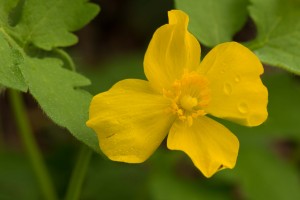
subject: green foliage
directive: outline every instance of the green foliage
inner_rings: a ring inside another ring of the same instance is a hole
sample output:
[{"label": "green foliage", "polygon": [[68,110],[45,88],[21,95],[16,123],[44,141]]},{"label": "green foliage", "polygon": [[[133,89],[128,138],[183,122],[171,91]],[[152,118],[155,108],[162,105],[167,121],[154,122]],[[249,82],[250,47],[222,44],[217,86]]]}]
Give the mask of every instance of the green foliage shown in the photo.
[{"label": "green foliage", "polygon": [[231,41],[234,34],[240,30],[246,21],[247,15],[247,11],[246,7],[247,3],[247,0],[221,0],[217,1],[199,0],[195,1],[191,0],[175,0],[176,7],[186,12],[190,16],[190,21],[189,28],[194,35],[205,45],[211,47],[223,42]]},{"label": "green foliage", "polygon": [[[300,194],[299,189],[298,171],[296,169],[294,163],[290,161],[290,157],[286,157],[281,159],[279,155],[273,152],[279,151],[274,144],[277,141],[295,139],[294,141],[300,141],[299,133],[300,93],[300,81],[294,76],[280,71],[271,73],[263,76],[263,82],[267,86],[269,93],[269,102],[268,107],[269,117],[266,123],[257,127],[245,127],[222,121],[240,140],[240,150],[236,167],[232,170],[223,170],[215,175],[210,179],[202,179],[200,174],[189,159],[182,153],[174,151],[169,151],[162,148],[156,151],[149,161],[144,164],[137,166],[103,162],[100,166],[93,166],[88,179],[88,184],[84,190],[84,197],[91,197],[97,194],[95,186],[98,185],[104,192],[97,197],[101,198],[118,199],[122,196],[126,196],[129,199],[135,199],[139,196],[141,200],[145,196],[150,196],[153,200],[170,199],[249,199],[262,200],[267,197],[274,200],[289,199],[294,200],[298,199]],[[115,81],[126,78],[141,78],[142,69],[136,66],[143,61],[141,55],[131,55],[125,54],[128,56],[114,56],[104,64],[105,67],[91,73],[95,78],[90,78],[93,80],[105,80],[106,85],[97,90],[107,90],[113,83],[111,79]],[[133,182],[124,182],[123,177],[130,173],[130,170],[134,170],[136,174],[134,177],[140,177],[139,173],[145,174],[149,174],[149,180],[140,179]],[[113,191],[119,191],[119,196],[113,192],[106,192],[109,190],[106,185],[99,185],[100,180],[104,180],[114,186]],[[148,185],[146,189],[143,188],[143,197],[138,195],[141,189],[131,190],[138,185],[144,185],[148,180]],[[299,155],[291,158],[295,162],[299,161]],[[103,167],[108,165],[109,171]],[[124,70],[130,68],[130,72]],[[144,170],[150,168],[150,171]],[[273,71],[274,69],[267,70]]]},{"label": "green foliage", "polygon": [[193,200],[205,199],[208,200],[220,200],[218,199],[226,200],[230,199],[227,193],[219,190],[216,191],[215,188],[206,188],[202,185],[197,183],[197,181],[191,182],[192,181],[182,180],[175,176],[170,176],[166,174],[160,174],[159,176],[155,175],[152,178],[150,182],[150,189],[152,192],[153,199],[158,200],[180,200],[184,199]]},{"label": "green foliage", "polygon": [[190,29],[204,45],[211,47],[223,42],[230,41],[233,39],[233,35],[241,29],[245,23],[248,14],[254,21],[257,28],[257,35],[255,39],[244,44],[253,50],[262,62],[273,66],[280,67],[293,73],[300,74],[300,19],[300,1],[296,0],[250,0],[250,6],[247,0],[231,0],[211,1],[201,0],[197,1],[187,0],[188,1],[175,0],[177,8],[183,10],[189,14],[190,18]]},{"label": "green foliage", "polygon": [[265,200],[267,196],[268,199],[277,200],[287,199],[294,200],[300,199],[300,195],[299,186],[300,182],[298,178],[296,168],[295,168],[287,163],[283,162],[277,157],[276,157],[267,148],[257,144],[257,141],[251,143],[249,141],[250,135],[247,139],[241,140],[241,150],[236,169],[233,173],[236,173],[238,177],[238,180],[241,184],[242,189],[245,193],[246,199]]},{"label": "green foliage", "polygon": [[27,86],[19,68],[23,63],[24,61],[22,56],[19,50],[11,45],[7,39],[10,36],[7,36],[3,29],[0,28],[0,58],[1,56],[0,63],[0,83],[5,86],[23,91],[27,91]]},{"label": "green foliage", "polygon": [[300,140],[299,129],[299,118],[300,108],[299,104],[300,100],[300,86],[299,88],[300,81],[294,76],[290,76],[287,74],[278,74],[274,75],[270,75],[265,77],[264,81],[269,91],[269,102],[268,106],[269,116],[266,122],[262,126],[256,127],[254,132],[258,132],[259,134],[271,136],[291,137]]},{"label": "green foliage", "polygon": [[145,200],[153,200],[147,197],[150,195],[144,195],[147,191],[147,178],[148,174],[143,165],[130,165],[122,163],[113,162],[109,162],[99,159],[95,159],[91,164],[88,171],[87,176],[86,182],[83,188],[82,194],[80,199],[98,199],[121,200],[119,199],[138,200],[142,199]]},{"label": "green foliage", "polygon": [[32,171],[31,167],[28,160],[22,156],[9,153],[3,154],[1,151],[0,156],[0,199],[6,200],[13,199],[32,200],[36,200],[40,199],[39,192],[38,184],[35,180]]},{"label": "green foliage", "polygon": [[[150,177],[149,184],[149,188],[151,199],[158,200],[180,200],[184,199],[193,200],[203,199],[208,200],[229,200],[229,194],[226,188],[227,184],[223,184],[221,187],[216,184],[214,185],[207,185],[207,182],[202,180],[208,180],[207,178],[203,179],[199,176],[200,172],[195,169],[193,165],[183,152],[177,151],[170,151],[165,149],[161,149],[156,151],[154,155],[150,160],[152,168],[152,173]],[[196,174],[192,174],[193,170],[195,170]]]},{"label": "green foliage", "polygon": [[46,50],[50,50],[55,47],[63,47],[72,45],[77,42],[77,37],[69,32],[78,30],[93,18],[99,12],[99,8],[95,4],[88,3],[84,0],[44,0],[21,0],[20,2],[22,9],[22,14],[13,23],[17,25],[12,29],[17,32],[19,37],[24,45],[33,44],[38,47]]},{"label": "green foliage", "polygon": [[18,1],[19,0],[10,0],[4,1],[6,0],[1,0],[0,3],[0,27],[5,26],[6,26],[9,21],[9,14],[12,9],[17,5]]},{"label": "green foliage", "polygon": [[257,25],[258,34],[256,39],[252,42],[249,45],[263,62],[275,66],[281,67],[289,71],[300,74],[300,19],[300,1],[296,0],[251,0],[251,5],[249,8],[250,15]]},{"label": "green foliage", "polygon": [[92,130],[86,127],[85,121],[87,121],[89,104],[92,98],[90,94],[85,91],[75,88],[82,86],[87,85],[91,82],[84,77],[77,73],[75,73],[61,67],[62,63],[59,59],[49,59],[27,58],[25,66],[21,68],[23,74],[25,78],[31,93],[39,103],[41,107],[53,121],[62,126],[67,127],[70,132],[74,134],[78,139],[92,147],[93,149],[98,150],[98,140]]},{"label": "green foliage", "polygon": [[[274,152],[285,153],[285,150],[275,145],[277,141],[294,141],[295,143],[300,141],[299,132],[299,118],[300,108],[299,104],[300,98],[300,82],[297,78],[286,73],[274,74],[264,76],[264,82],[268,89],[269,93],[269,101],[268,108],[269,116],[266,122],[260,126],[251,128],[239,126],[231,123],[221,121],[240,139],[240,150],[236,166],[232,172],[227,172],[235,177],[229,177],[231,181],[240,183],[241,189],[245,195],[246,199],[264,200],[267,197],[274,200],[289,199],[300,199],[298,172],[293,164],[299,158],[297,149],[290,155],[280,159]],[[293,162],[287,162],[289,159]]]},{"label": "green foliage", "polygon": [[[210,200],[219,199],[246,199],[263,200],[267,198],[276,200],[286,199],[297,200],[299,196],[299,174],[295,167],[299,159],[296,149],[294,155],[281,158],[276,154],[278,150],[273,142],[283,138],[287,140],[295,138],[294,142],[300,141],[299,132],[300,94],[300,79],[287,73],[277,72],[264,75],[263,80],[269,91],[269,103],[268,107],[269,115],[268,121],[261,126],[253,128],[238,126],[231,123],[225,124],[240,140],[240,150],[236,167],[232,170],[222,170],[209,179],[203,178],[188,157],[179,151],[170,151],[163,148],[158,149],[150,159],[142,164],[136,165],[113,162],[104,159],[96,154],[90,165],[82,193],[81,199],[147,199],[151,200],[200,199]],[[119,80],[127,78],[143,78],[143,70],[141,66],[143,58],[142,54],[113,55],[95,71],[84,73],[91,75],[91,79],[94,84],[88,87],[93,91],[97,92],[106,90]],[[17,162],[11,156],[5,160],[0,160],[0,172],[0,200],[2,193],[6,197],[15,197],[16,193],[11,194],[10,190],[5,190],[7,184],[15,186],[17,191],[26,189],[32,193],[24,191],[19,192],[30,199],[36,199],[36,184],[32,179],[29,171],[24,169],[24,164]],[[51,166],[55,169],[53,174],[61,185],[57,185],[62,194],[65,190],[66,181],[73,165],[71,159],[76,146],[69,149],[71,144],[63,140],[64,134],[51,134],[61,146],[51,147],[56,150],[56,155],[52,152]],[[77,86],[87,83],[85,79],[76,75],[74,79]],[[54,59],[50,59],[51,66],[59,66],[61,61]],[[66,69],[60,68],[60,75],[70,72]],[[34,71],[38,68],[40,60],[36,58]],[[48,132],[64,131],[56,128]],[[47,65],[44,70],[51,74]],[[62,85],[61,79],[55,81]],[[45,84],[41,82],[34,85]],[[25,179],[31,181],[21,182]],[[11,171],[6,170],[11,166]],[[15,177],[11,174],[15,171]],[[31,77],[31,72],[27,72]]]},{"label": "green foliage", "polygon": [[[25,91],[29,88],[29,92],[33,95],[47,115],[55,122],[60,125],[67,128],[75,137],[97,151],[99,151],[96,136],[93,131],[85,126],[85,123],[88,118],[88,107],[92,96],[78,87],[90,84],[89,80],[79,74],[63,68],[64,64],[64,59],[58,59],[58,57],[63,57],[68,60],[68,56],[64,51],[55,48],[72,45],[77,42],[77,38],[70,32],[77,30],[86,24],[98,13],[99,9],[96,5],[89,3],[85,0],[66,0],[62,1],[56,0],[49,1],[43,0],[0,0],[0,84],[7,87]],[[60,52],[61,56],[57,56],[57,52]]]},{"label": "green foliage", "polygon": [[[81,199],[152,199],[156,200],[197,199],[267,199],[300,199],[298,172],[295,163],[299,162],[299,143],[300,83],[298,78],[284,73],[274,73],[272,68],[271,73],[263,76],[263,81],[269,90],[268,119],[262,126],[252,128],[244,127],[225,122],[226,126],[239,138],[241,145],[236,167],[232,170],[223,170],[210,179],[204,179],[184,153],[159,149],[149,161],[137,166],[120,163],[107,162],[98,157],[92,161],[82,193]],[[97,151],[99,151],[96,135],[84,125],[88,115],[88,108],[92,95],[79,88],[84,86],[93,94],[109,89],[115,82],[127,78],[144,78],[142,65],[143,53],[134,54],[114,55],[97,70],[90,72],[83,71],[91,78],[93,84],[89,86],[90,82],[87,78],[66,68],[72,66],[72,61],[66,52],[58,48],[73,45],[78,39],[71,33],[82,27],[98,13],[98,7],[84,0],[0,0],[0,93],[3,86],[31,93],[43,110],[54,122],[66,128],[77,138]],[[300,4],[298,0],[249,0],[251,4],[248,10],[257,27],[257,38],[247,44],[260,58],[264,62],[300,74],[300,21]],[[203,44],[211,47],[219,43],[232,40],[233,35],[245,24],[247,13],[247,0],[198,1],[186,0],[175,0],[177,7],[187,12],[190,16],[190,29]],[[25,160],[6,152],[6,156],[0,155],[0,199],[40,199],[37,183],[34,180],[33,174]],[[62,194],[65,190],[65,183],[72,166],[71,160],[73,149],[64,155],[60,151],[53,160],[52,169],[55,165],[55,175],[63,184],[57,186]],[[275,152],[279,149],[273,143],[279,139],[292,140],[297,146],[291,150],[293,154],[281,159]],[[56,150],[69,147],[60,137],[61,147],[51,147]],[[144,22],[143,18],[136,19]]]}]

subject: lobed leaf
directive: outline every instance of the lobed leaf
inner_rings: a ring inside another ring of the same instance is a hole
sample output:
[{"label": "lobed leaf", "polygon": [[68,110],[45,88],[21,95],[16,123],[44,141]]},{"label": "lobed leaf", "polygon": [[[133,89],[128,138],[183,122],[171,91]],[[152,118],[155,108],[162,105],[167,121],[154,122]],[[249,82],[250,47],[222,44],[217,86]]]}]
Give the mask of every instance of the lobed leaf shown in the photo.
[{"label": "lobed leaf", "polygon": [[72,65],[72,62],[66,53],[57,47],[68,46],[77,42],[77,38],[70,32],[77,30],[83,26],[93,18],[98,13],[99,9],[96,5],[90,3],[86,0],[53,0],[49,1],[43,0],[0,0],[0,85],[7,87],[25,91],[29,88],[29,92],[33,95],[47,115],[56,123],[68,129],[75,137],[95,150],[99,153],[98,139],[92,130],[85,126],[88,116],[88,107],[92,97],[90,94],[77,88],[90,84],[89,80],[79,74],[63,68],[63,64],[67,62]]},{"label": "lobed leaf", "polygon": [[300,19],[300,1],[296,0],[250,0],[251,4],[249,8],[250,15],[254,21],[257,27],[258,34],[256,39],[247,45],[255,52],[262,62],[269,64],[273,66],[281,67],[293,73],[300,74]]},{"label": "lobed leaf", "polygon": [[[64,47],[73,45],[77,42],[77,38],[74,34],[70,33],[81,28],[92,19],[96,16],[99,11],[99,7],[84,0],[22,0],[18,3],[22,5],[22,14],[16,23],[15,31],[20,35],[21,41],[25,43],[24,45],[33,44],[38,47],[46,50],[50,50],[55,47]],[[25,3],[21,2],[25,1]]]},{"label": "lobed leaf", "polygon": [[240,30],[246,21],[247,17],[247,0],[221,0],[217,1],[209,0],[175,0],[176,8],[180,9],[184,11],[189,15],[190,19],[189,30],[205,45],[211,47],[223,42],[231,41],[233,36],[236,32]]},{"label": "lobed leaf", "polygon": [[41,107],[52,120],[59,125],[67,128],[76,138],[92,147],[95,151],[99,151],[98,140],[95,133],[90,129],[86,127],[85,123],[88,118],[88,110],[92,95],[85,91],[77,88],[90,84],[90,81],[86,78],[77,73],[62,68],[62,63],[60,60],[52,58],[46,58],[42,59],[25,57],[26,64],[21,67],[22,72],[28,85],[30,93],[32,94],[39,103]]}]

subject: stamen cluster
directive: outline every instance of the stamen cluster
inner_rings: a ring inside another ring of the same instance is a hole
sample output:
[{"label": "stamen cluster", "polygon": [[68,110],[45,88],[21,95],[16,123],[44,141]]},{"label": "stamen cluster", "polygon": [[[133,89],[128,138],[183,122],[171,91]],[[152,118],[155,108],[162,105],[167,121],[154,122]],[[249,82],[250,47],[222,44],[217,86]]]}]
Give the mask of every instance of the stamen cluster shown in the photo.
[{"label": "stamen cluster", "polygon": [[195,72],[190,73],[185,73],[180,80],[175,80],[173,84],[171,89],[163,91],[164,96],[171,99],[172,103],[169,110],[174,114],[176,114],[180,120],[186,121],[190,127],[193,123],[193,120],[199,116],[203,116],[206,115],[205,109],[209,103],[210,99],[210,93],[208,85],[208,80],[203,76]]}]

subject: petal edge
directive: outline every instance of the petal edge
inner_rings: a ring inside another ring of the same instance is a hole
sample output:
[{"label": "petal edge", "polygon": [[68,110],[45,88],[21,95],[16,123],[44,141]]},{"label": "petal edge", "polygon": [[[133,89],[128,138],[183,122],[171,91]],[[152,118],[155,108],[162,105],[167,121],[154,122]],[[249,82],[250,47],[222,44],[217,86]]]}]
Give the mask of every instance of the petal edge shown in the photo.
[{"label": "petal edge", "polygon": [[169,11],[169,24],[164,25],[157,29],[152,38],[147,49],[144,60],[144,71],[147,78],[155,90],[161,93],[163,88],[167,89],[171,86],[176,79],[180,79],[182,75],[185,71],[191,71],[195,70],[198,66],[200,62],[200,46],[196,38],[192,34],[188,32],[187,28],[188,20],[188,16],[184,12],[177,10]]},{"label": "petal edge", "polygon": [[124,80],[119,82],[108,91],[97,95],[92,100],[90,108],[90,118],[86,125],[90,127],[97,133],[100,147],[104,154],[108,156],[111,160],[132,163],[139,163],[144,161],[155,151],[167,134],[170,127],[174,120],[174,116],[165,111],[169,104],[169,100],[153,92],[147,81],[137,80]]},{"label": "petal edge", "polygon": [[215,121],[205,116],[200,118],[196,119],[191,127],[187,126],[186,124],[178,120],[174,123],[171,129],[168,137],[167,144],[168,148],[172,150],[180,150],[185,152],[191,159],[196,167],[208,178],[220,170],[226,168],[232,169],[235,165],[239,147],[239,142],[235,135],[232,134],[227,128]]},{"label": "petal edge", "polygon": [[216,46],[207,54],[201,63],[198,71],[209,79],[211,91],[211,101],[207,108],[207,112],[217,117],[226,119],[247,126],[257,126],[264,122],[267,118],[268,114],[267,110],[268,96],[268,91],[261,81],[260,76],[264,70],[261,63],[254,53],[253,53],[247,48],[242,45],[235,42],[228,42]]}]

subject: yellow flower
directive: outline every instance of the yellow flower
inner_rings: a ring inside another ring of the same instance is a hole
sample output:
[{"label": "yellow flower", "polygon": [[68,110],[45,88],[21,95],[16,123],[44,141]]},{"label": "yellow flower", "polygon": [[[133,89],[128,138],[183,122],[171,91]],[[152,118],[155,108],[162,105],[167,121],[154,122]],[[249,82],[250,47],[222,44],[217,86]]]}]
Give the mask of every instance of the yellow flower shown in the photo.
[{"label": "yellow flower", "polygon": [[87,126],[93,128],[98,135],[100,148],[111,160],[132,163],[139,163],[145,161],[158,147],[168,134],[167,145],[170,150],[182,150],[191,158],[194,164],[206,177],[210,177],[220,169],[235,167],[239,146],[239,141],[227,128],[207,116],[211,115],[238,123],[247,126],[257,126],[266,120],[268,114],[267,109],[268,93],[266,88],[261,81],[260,76],[263,72],[263,68],[257,57],[245,47],[235,42],[229,42],[221,44],[212,49],[200,63],[200,45],[194,36],[187,31],[188,17],[183,11],[173,10],[168,13],[169,17],[169,23],[157,29],[148,47],[144,60],[144,70],[148,81],[135,79],[126,79],[115,84],[109,91],[96,95],[93,99],[90,106],[90,118],[87,122]]}]

